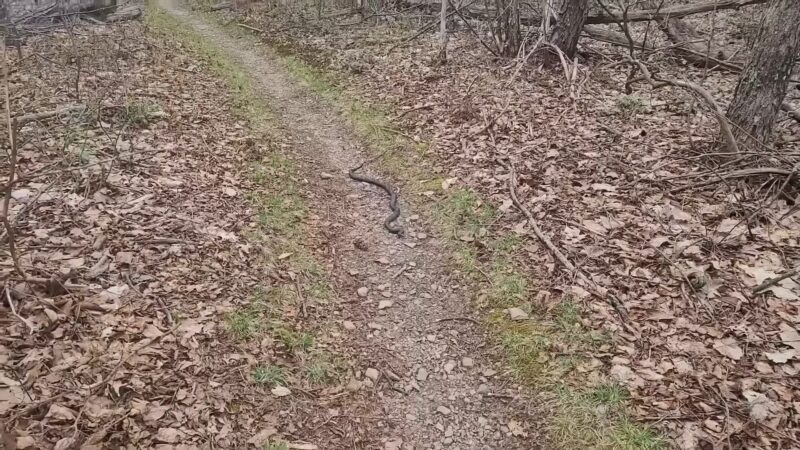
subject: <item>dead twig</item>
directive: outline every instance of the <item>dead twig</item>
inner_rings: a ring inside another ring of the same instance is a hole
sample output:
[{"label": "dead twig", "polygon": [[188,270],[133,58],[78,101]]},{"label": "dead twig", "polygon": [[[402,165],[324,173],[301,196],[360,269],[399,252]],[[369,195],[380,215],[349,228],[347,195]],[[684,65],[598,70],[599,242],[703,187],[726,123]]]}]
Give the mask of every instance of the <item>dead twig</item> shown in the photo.
[{"label": "dead twig", "polygon": [[307,315],[307,311],[306,302],[304,297],[302,293],[302,289],[300,285],[299,280],[295,280],[295,288],[298,299],[300,305],[301,317],[306,319]]},{"label": "dead twig", "polygon": [[795,268],[784,273],[776,277],[767,279],[763,282],[754,288],[753,287],[752,294],[756,295],[776,285],[783,280],[797,275],[800,270],[800,268]]},{"label": "dead twig", "polygon": [[559,263],[570,272],[576,272],[576,268],[569,260],[552,242],[548,236],[543,233],[536,220],[530,212],[519,200],[516,194],[516,175],[512,162],[507,165],[498,160],[498,161],[509,173],[508,188],[513,203],[526,217],[529,225],[538,239],[543,243],[554,256]]},{"label": "dead twig", "polygon": [[793,171],[784,169],[769,167],[759,167],[761,168],[744,169],[721,174],[719,174],[718,178],[690,184],[675,188],[669,191],[670,195],[676,193],[689,189],[704,187],[722,182],[731,179],[747,178],[749,177],[763,175],[778,175],[788,177],[789,179],[793,177]]},{"label": "dead twig", "polygon": [[82,105],[74,105],[49,111],[12,117],[12,119],[18,127],[30,122],[40,121],[76,112],[82,112],[87,109],[86,105],[80,104]]},{"label": "dead twig", "polygon": [[[174,326],[175,322],[171,312],[162,299],[155,295],[154,299],[156,303],[164,314],[167,322],[170,326]],[[147,299],[147,296],[140,291],[132,281],[129,274],[125,272],[124,276],[130,288],[138,295],[143,299]]]},{"label": "dead twig", "polygon": [[261,29],[257,28],[241,23],[237,23],[237,26],[247,29],[251,31],[258,32],[256,33],[266,34],[266,31]]},{"label": "dead twig", "polygon": [[655,89],[670,85],[683,88],[691,91],[700,96],[712,110],[712,112],[717,120],[728,151],[732,153],[739,153],[739,147],[733,135],[730,125],[726,116],[720,105],[707,90],[698,84],[682,80],[656,78],[652,76],[647,67],[640,60],[627,57],[626,61],[639,69],[645,80]]},{"label": "dead twig", "polygon": [[447,317],[449,318],[444,318],[436,320],[437,323],[448,321],[465,321],[470,322],[477,325],[482,325],[476,320],[471,318],[465,317]]},{"label": "dead twig", "polygon": [[6,298],[13,315],[25,325],[29,330],[29,334],[33,334],[35,327],[26,319],[17,313],[13,300],[10,294],[10,287],[6,284],[4,288],[6,294]]}]

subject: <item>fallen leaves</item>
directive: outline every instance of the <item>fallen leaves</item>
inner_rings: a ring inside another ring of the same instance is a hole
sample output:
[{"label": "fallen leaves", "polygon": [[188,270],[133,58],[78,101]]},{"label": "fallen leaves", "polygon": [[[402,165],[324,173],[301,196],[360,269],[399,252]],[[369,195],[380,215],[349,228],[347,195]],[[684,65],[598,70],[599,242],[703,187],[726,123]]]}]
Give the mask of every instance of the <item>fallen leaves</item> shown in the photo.
[{"label": "fallen leaves", "polygon": [[[253,213],[242,194],[253,187],[240,173],[246,154],[239,149],[249,133],[234,116],[224,87],[206,72],[181,70],[187,60],[184,50],[145,31],[142,24],[132,22],[105,27],[77,26],[75,39],[67,41],[59,31],[30,38],[28,51],[45,57],[15,61],[13,108],[19,111],[52,109],[52,105],[70,101],[71,94],[60,87],[76,84],[74,50],[85,56],[79,81],[82,100],[93,105],[96,116],[27,124],[19,133],[26,145],[20,149],[20,169],[34,176],[21,181],[10,205],[10,218],[18,221],[16,241],[23,263],[41,283],[15,283],[8,293],[20,307],[17,312],[35,327],[33,338],[22,321],[10,321],[0,328],[0,416],[18,418],[18,423],[7,423],[17,448],[98,449],[123,443],[144,448],[195,448],[214,440],[216,448],[244,447],[250,429],[263,428],[268,416],[242,404],[253,387],[238,376],[241,350],[218,338],[225,312],[249,301],[257,285],[265,285],[262,248],[242,241]],[[138,102],[157,102],[164,112],[137,126],[127,123],[122,106]],[[240,425],[230,408],[235,402],[242,409]],[[270,357],[268,345],[261,354],[248,350],[261,358]],[[175,314],[177,326],[170,325],[168,314]],[[231,149],[223,154],[207,148]],[[0,266],[0,276],[9,273]]]},{"label": "fallen leaves", "polygon": [[713,348],[718,352],[723,355],[736,361],[737,361],[743,357],[744,353],[742,349],[737,342],[735,338],[731,337],[719,340],[716,340]]}]

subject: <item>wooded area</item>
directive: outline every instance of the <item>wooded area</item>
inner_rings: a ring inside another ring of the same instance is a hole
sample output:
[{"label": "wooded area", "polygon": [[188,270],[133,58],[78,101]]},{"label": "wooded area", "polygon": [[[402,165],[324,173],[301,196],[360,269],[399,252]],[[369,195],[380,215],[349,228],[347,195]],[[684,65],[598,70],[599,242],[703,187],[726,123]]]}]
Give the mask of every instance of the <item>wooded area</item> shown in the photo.
[{"label": "wooded area", "polygon": [[461,448],[667,450],[800,448],[800,21],[800,0],[204,0],[136,2],[0,0],[3,65],[0,174],[0,449],[261,448],[268,450],[347,448],[398,450]]}]

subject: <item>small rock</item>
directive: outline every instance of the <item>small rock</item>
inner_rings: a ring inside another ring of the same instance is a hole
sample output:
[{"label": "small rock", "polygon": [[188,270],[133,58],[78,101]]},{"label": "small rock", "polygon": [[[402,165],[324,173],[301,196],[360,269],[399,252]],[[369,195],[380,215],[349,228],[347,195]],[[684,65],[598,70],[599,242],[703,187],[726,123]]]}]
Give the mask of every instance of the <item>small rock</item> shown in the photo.
[{"label": "small rock", "polygon": [[354,392],[359,391],[362,385],[362,384],[359,380],[353,379],[351,379],[349,383],[345,387],[347,391]]},{"label": "small rock", "polygon": [[379,330],[383,328],[384,327],[380,324],[372,322],[370,322],[367,324],[368,328],[375,330]]},{"label": "small rock", "polygon": [[384,450],[401,450],[403,442],[404,441],[400,438],[393,438],[389,440],[384,444]]},{"label": "small rock", "polygon": [[356,326],[355,325],[352,321],[344,321],[343,324],[344,329],[348,330],[350,331],[355,330]]},{"label": "small rock", "polygon": [[24,449],[30,449],[35,447],[35,443],[34,439],[30,436],[19,436],[16,441],[16,448],[21,450]]},{"label": "small rock", "polygon": [[287,396],[291,394],[291,392],[287,387],[278,385],[279,386],[277,386],[271,390],[271,393],[277,397],[283,397]]},{"label": "small rock", "polygon": [[223,190],[223,193],[228,197],[234,197],[237,195],[237,191],[234,189],[229,187],[225,187]]},{"label": "small rock", "polygon": [[357,295],[360,297],[367,297],[369,290],[367,287],[361,287],[357,289]]},{"label": "small rock", "polygon": [[474,367],[474,361],[473,359],[468,357],[464,357],[461,362],[462,366],[466,368],[470,368]]},{"label": "small rock", "polygon": [[451,414],[452,410],[447,407],[443,406],[439,406],[436,411],[443,415],[447,416],[447,415]]},{"label": "small rock", "polygon": [[482,384],[478,386],[477,392],[483,394],[488,392],[489,390],[489,389],[488,385],[484,384]]},{"label": "small rock", "polygon": [[381,294],[384,298],[388,298],[392,297],[392,295],[391,291],[387,291],[389,290],[385,291],[382,291]]},{"label": "small rock", "polygon": [[321,172],[320,174],[320,178],[325,179],[330,179],[334,177],[334,175],[325,172]]},{"label": "small rock", "polygon": [[424,368],[419,368],[416,374],[416,379],[419,381],[426,381],[428,377],[428,373],[426,369]]},{"label": "small rock", "polygon": [[378,305],[378,309],[381,310],[389,308],[393,305],[393,301],[389,300],[381,300]]},{"label": "small rock", "polygon": [[448,426],[446,430],[445,431],[445,437],[448,438],[452,437],[454,433],[452,426]]},{"label": "small rock", "polygon": [[356,239],[353,243],[355,248],[356,248],[362,251],[366,251],[370,248],[369,247],[367,243],[360,239]]},{"label": "small rock", "polygon": [[349,272],[349,273],[351,276],[355,276],[359,274],[359,271],[354,269],[350,269]]},{"label": "small rock", "polygon": [[390,264],[390,260],[389,259],[385,257],[382,257],[377,260],[376,261],[380,263],[385,265],[389,265]]},{"label": "small rock", "polygon": [[417,233],[416,237],[420,240],[424,240],[428,237],[426,233]]},{"label": "small rock", "polygon": [[456,366],[456,362],[452,360],[449,360],[444,366],[444,371],[449,374],[450,373],[451,373]]},{"label": "small rock", "polygon": [[365,376],[370,379],[374,381],[376,381],[380,375],[377,369],[372,368],[368,368],[365,372]]},{"label": "small rock", "polygon": [[436,336],[432,334],[430,334],[426,336],[426,339],[430,342],[434,342],[436,340]]},{"label": "small rock", "polygon": [[509,318],[516,321],[526,320],[530,317],[526,312],[519,308],[513,307],[515,308],[509,308],[507,311]]}]

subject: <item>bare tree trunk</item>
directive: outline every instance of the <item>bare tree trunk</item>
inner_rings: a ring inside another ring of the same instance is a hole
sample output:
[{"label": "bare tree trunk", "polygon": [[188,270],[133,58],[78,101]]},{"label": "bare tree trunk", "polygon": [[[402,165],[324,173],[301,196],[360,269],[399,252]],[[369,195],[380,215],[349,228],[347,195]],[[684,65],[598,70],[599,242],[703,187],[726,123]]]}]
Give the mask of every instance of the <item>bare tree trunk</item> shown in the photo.
[{"label": "bare tree trunk", "polygon": [[[549,38],[549,42],[557,47],[569,58],[573,58],[577,48],[577,44],[585,23],[589,9],[589,0],[562,0],[556,4],[557,21]],[[548,58],[551,62],[556,62],[560,59],[556,56],[555,58]]]},{"label": "bare tree trunk", "polygon": [[440,50],[438,56],[438,63],[442,64],[446,63],[447,59],[447,46],[448,42],[447,25],[447,12],[448,0],[441,0],[440,17]]},{"label": "bare tree trunk", "polygon": [[728,110],[727,116],[734,125],[734,134],[742,148],[751,148],[761,143],[768,143],[771,137],[774,121],[784,99],[790,75],[796,59],[800,56],[800,0],[775,0],[764,14],[757,34],[751,45],[751,57],[740,76],[733,99]]},{"label": "bare tree trunk", "polygon": [[521,43],[519,4],[519,0],[495,0],[495,5],[497,12],[497,18],[492,22],[493,34],[499,55],[510,57],[516,56]]}]

